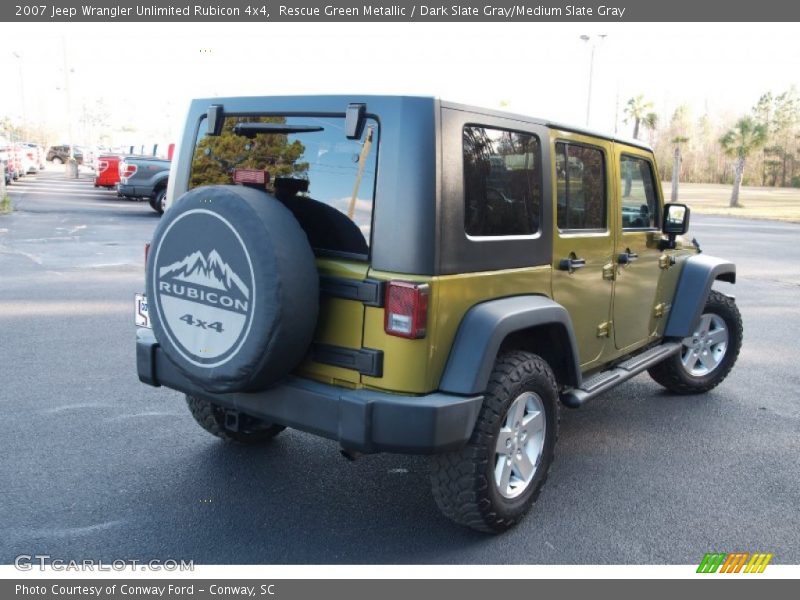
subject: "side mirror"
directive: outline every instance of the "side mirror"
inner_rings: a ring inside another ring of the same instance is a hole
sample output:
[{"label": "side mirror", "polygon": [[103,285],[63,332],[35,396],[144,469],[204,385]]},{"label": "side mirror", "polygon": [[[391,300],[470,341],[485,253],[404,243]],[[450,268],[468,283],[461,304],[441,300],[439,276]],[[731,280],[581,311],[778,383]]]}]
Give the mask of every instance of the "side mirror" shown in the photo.
[{"label": "side mirror", "polygon": [[676,236],[685,234],[689,230],[690,216],[690,209],[686,204],[668,203],[664,207],[662,226],[662,231],[668,238],[662,245],[662,249],[666,248],[671,249],[675,248],[675,240]]},{"label": "side mirror", "polygon": [[224,123],[224,113],[222,105],[210,105],[207,112],[207,135],[212,136],[219,136],[221,135]]},{"label": "side mirror", "polygon": [[682,235],[688,232],[690,220],[690,209],[686,204],[667,203],[664,208],[662,232],[668,235]]}]

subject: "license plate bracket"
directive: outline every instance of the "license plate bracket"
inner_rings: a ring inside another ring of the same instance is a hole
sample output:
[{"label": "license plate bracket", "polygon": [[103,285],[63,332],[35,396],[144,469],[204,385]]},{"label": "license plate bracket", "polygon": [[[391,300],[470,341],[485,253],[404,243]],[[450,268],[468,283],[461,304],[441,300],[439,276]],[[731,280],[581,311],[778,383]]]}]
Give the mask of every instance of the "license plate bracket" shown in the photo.
[{"label": "license plate bracket", "polygon": [[135,295],[135,323],[137,327],[152,328],[150,321],[148,307],[147,298],[145,294],[137,293]]}]

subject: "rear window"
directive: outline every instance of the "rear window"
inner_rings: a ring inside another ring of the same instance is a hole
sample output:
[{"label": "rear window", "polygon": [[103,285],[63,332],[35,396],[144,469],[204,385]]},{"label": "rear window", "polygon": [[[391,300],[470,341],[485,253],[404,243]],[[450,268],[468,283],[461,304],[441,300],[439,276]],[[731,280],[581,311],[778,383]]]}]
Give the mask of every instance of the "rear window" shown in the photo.
[{"label": "rear window", "polygon": [[[234,176],[244,170],[264,171],[268,174],[267,191],[273,194],[291,210],[305,231],[313,248],[323,253],[368,255],[373,211],[378,145],[378,123],[368,118],[360,140],[346,139],[344,117],[294,116],[226,116],[221,136],[207,136],[202,126],[192,161],[189,189],[205,185],[234,183]],[[268,123],[288,129],[307,129],[298,133],[261,133],[241,135],[235,131],[237,124]]]},{"label": "rear window", "polygon": [[539,228],[541,205],[539,142],[537,137],[531,134],[469,124],[463,130],[464,187],[465,209],[465,231],[469,236],[480,237],[519,236],[536,234]]}]

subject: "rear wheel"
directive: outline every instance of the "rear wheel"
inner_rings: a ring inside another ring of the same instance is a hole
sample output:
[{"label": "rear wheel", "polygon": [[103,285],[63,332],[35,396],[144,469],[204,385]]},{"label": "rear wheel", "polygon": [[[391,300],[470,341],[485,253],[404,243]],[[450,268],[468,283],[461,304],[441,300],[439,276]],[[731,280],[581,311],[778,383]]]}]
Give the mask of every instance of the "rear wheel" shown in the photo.
[{"label": "rear wheel", "polygon": [[162,215],[165,209],[166,197],[166,188],[162,188],[158,190],[153,198],[149,199],[149,203],[152,209]]},{"label": "rear wheel", "polygon": [[269,441],[285,429],[285,427],[263,421],[242,413],[238,413],[235,418],[236,428],[232,429],[226,422],[228,418],[225,409],[206,400],[192,396],[186,395],[187,404],[192,415],[196,421],[203,429],[224,441],[247,445],[263,444]]},{"label": "rear wheel", "polygon": [[538,496],[545,482],[553,459],[559,420],[558,396],[556,379],[548,363],[538,356],[527,352],[517,351],[500,355],[491,376],[485,399],[471,438],[460,451],[434,456],[431,476],[433,493],[440,510],[453,521],[481,531],[497,533],[507,530],[522,519]]},{"label": "rear wheel", "polygon": [[741,317],[734,300],[716,291],[711,291],[705,306],[699,323],[691,335],[683,339],[681,351],[649,370],[651,377],[658,383],[672,392],[680,394],[697,394],[706,392],[714,388],[726,378],[736,362],[741,346],[743,335],[743,329]]}]

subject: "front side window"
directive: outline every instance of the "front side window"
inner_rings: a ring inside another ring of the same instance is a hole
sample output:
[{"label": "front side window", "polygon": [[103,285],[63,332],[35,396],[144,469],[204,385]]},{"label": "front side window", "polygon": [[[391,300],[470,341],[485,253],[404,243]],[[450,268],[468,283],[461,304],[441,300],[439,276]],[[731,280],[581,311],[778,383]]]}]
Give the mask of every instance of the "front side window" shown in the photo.
[{"label": "front side window", "polygon": [[[231,184],[246,171],[267,172],[266,189],[291,210],[306,233],[313,248],[325,252],[368,255],[370,242],[378,147],[378,125],[374,119],[368,119],[360,140],[350,140],[345,135],[345,117],[277,116],[237,116],[227,115],[220,136],[207,136],[202,128],[195,148],[188,189],[204,185]],[[246,131],[246,124],[268,124],[275,127],[274,133],[255,133]]]},{"label": "front side window", "polygon": [[465,231],[469,236],[482,237],[532,235],[539,231],[541,203],[541,165],[539,139],[531,134],[480,126],[467,125],[463,130],[463,150],[465,217]]},{"label": "front side window", "polygon": [[594,147],[558,142],[556,146],[557,200],[557,225],[560,230],[606,230],[607,199],[604,154],[600,149]]},{"label": "front side window", "polygon": [[658,200],[654,183],[653,171],[650,162],[641,158],[627,156],[622,156],[620,162],[621,187],[622,191],[622,227],[627,229],[646,228],[657,228],[659,224]]}]

